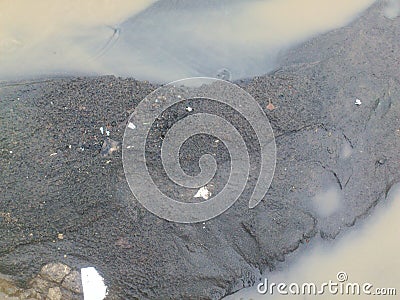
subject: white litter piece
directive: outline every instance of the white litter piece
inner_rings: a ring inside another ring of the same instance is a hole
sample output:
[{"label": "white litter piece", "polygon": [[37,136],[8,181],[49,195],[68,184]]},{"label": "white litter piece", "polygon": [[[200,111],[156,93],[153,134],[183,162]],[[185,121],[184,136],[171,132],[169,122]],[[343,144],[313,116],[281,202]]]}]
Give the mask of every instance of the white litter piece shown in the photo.
[{"label": "white litter piece", "polygon": [[360,106],[362,103],[363,102],[359,99],[356,99],[355,101],[355,105]]},{"label": "white litter piece", "polygon": [[100,127],[100,130],[101,134],[104,134],[104,130],[103,127]]},{"label": "white litter piece", "polygon": [[50,156],[54,156],[58,154],[56,153],[51,153]]},{"label": "white litter piece", "polygon": [[186,111],[191,112],[193,111],[193,108],[188,106],[187,108],[186,106]]},{"label": "white litter piece", "polygon": [[107,287],[104,283],[104,279],[102,278],[94,267],[81,268],[81,274],[82,284],[83,290],[84,300],[102,300],[106,297],[107,293]]},{"label": "white litter piece", "polygon": [[110,135],[110,131],[108,130],[105,131],[107,136],[109,136]]},{"label": "white litter piece", "polygon": [[132,129],[136,129],[136,127],[133,123],[129,122],[128,127],[128,128]]},{"label": "white litter piece", "polygon": [[200,198],[200,197],[206,200],[207,200],[211,197],[212,193],[208,190],[206,186],[202,187],[201,187],[194,196],[196,198]]}]

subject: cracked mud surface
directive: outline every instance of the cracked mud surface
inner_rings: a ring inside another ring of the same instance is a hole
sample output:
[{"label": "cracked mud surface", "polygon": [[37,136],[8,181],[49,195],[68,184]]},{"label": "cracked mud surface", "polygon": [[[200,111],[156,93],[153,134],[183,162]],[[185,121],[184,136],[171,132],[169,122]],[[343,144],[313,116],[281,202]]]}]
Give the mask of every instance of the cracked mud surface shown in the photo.
[{"label": "cracked mud surface", "polygon": [[[397,40],[400,35],[400,18],[390,20],[382,17],[382,6],[378,3],[350,26],[325,34],[297,48],[282,58],[282,67],[270,74],[237,83],[256,99],[265,110],[276,136],[277,161],[274,179],[266,198],[253,210],[247,209],[248,189],[230,209],[220,216],[203,224],[188,225],[169,223],[147,212],[133,197],[124,178],[120,151],[115,151],[106,156],[100,154],[106,137],[100,132],[99,127],[108,127],[112,141],[121,142],[126,119],[140,100],[157,87],[153,84],[111,77],[50,79],[35,83],[1,83],[0,90],[2,133],[0,143],[1,182],[0,225],[0,272],[12,275],[23,287],[48,262],[62,262],[76,268],[94,265],[104,277],[110,289],[109,299],[158,299],[163,298],[218,299],[240,288],[251,285],[258,277],[258,269],[271,268],[302,243],[318,234],[325,238],[334,238],[361,217],[368,215],[379,201],[383,200],[392,185],[400,180],[400,84],[399,80],[400,46]],[[342,202],[330,216],[320,215],[310,201],[318,192],[328,187],[336,188]],[[188,172],[193,172],[198,147],[190,146],[186,150]],[[362,99],[362,105],[355,105],[355,99]],[[274,106],[272,110],[266,109],[271,100]],[[161,174],[155,174],[156,180],[163,181]],[[221,156],[222,166],[226,157]]]}]

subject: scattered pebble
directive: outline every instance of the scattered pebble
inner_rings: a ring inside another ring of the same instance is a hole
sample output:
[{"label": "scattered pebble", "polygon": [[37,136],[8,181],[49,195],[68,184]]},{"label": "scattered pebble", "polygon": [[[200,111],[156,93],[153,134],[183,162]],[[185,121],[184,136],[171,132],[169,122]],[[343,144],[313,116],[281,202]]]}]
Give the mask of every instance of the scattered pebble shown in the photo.
[{"label": "scattered pebble", "polygon": [[268,110],[273,111],[275,108],[275,106],[270,102],[266,107]]},{"label": "scattered pebble", "polygon": [[200,198],[200,197],[206,200],[207,200],[211,197],[212,193],[210,192],[206,186],[202,187],[201,187],[194,196],[196,198]]},{"label": "scattered pebble", "polygon": [[120,149],[120,143],[109,138],[106,138],[104,141],[100,154],[105,157]]}]

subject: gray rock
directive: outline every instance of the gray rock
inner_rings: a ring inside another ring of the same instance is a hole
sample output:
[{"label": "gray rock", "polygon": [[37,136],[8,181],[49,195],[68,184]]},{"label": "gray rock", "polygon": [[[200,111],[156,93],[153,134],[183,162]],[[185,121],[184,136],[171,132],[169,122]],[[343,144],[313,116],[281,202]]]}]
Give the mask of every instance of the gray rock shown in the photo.
[{"label": "gray rock", "polygon": [[75,270],[73,271],[71,271],[65,278],[62,283],[62,287],[73,292],[77,294],[79,294],[83,293],[82,286],[81,277],[80,272],[79,272]]},{"label": "gray rock", "polygon": [[69,266],[59,263],[51,263],[42,267],[40,274],[40,276],[49,281],[57,283],[61,283],[62,280],[71,272],[71,268]]}]

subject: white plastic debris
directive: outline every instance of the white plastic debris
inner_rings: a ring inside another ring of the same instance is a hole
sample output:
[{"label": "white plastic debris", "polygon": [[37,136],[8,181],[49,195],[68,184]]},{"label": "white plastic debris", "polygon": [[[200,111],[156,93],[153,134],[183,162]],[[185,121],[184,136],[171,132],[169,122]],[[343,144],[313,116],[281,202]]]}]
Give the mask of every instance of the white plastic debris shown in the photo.
[{"label": "white plastic debris", "polygon": [[132,129],[136,129],[136,127],[133,123],[129,122],[128,127],[128,128]]},{"label": "white plastic debris", "polygon": [[363,102],[359,99],[356,99],[355,101],[355,105],[360,106],[362,103]]},{"label": "white plastic debris", "polygon": [[104,128],[102,127],[100,127],[100,130],[101,134],[104,134]]},{"label": "white plastic debris", "polygon": [[110,131],[108,130],[105,131],[107,136],[109,136],[110,135]]},{"label": "white plastic debris", "polygon": [[202,187],[201,187],[194,196],[196,198],[200,198],[200,197],[206,200],[207,200],[211,197],[212,193],[208,190],[206,186]]},{"label": "white plastic debris", "polygon": [[187,108],[186,106],[186,111],[191,112],[193,111],[193,108],[189,106]]},{"label": "white plastic debris", "polygon": [[106,297],[107,293],[107,287],[104,283],[104,279],[100,275],[94,267],[81,268],[81,274],[82,284],[83,290],[84,300],[102,300]]}]

